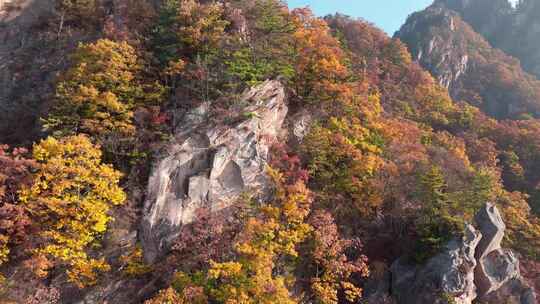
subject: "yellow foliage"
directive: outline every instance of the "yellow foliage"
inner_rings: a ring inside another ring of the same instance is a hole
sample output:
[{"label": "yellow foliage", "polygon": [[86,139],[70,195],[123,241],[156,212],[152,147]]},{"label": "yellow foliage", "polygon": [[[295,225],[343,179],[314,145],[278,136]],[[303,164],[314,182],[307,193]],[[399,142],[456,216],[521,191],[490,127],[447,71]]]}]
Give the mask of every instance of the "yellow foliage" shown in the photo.
[{"label": "yellow foliage", "polygon": [[342,101],[351,99],[353,95],[351,83],[347,81],[350,75],[348,68],[345,64],[345,55],[338,40],[333,37],[330,32],[327,23],[322,19],[314,17],[309,9],[297,9],[292,12],[293,22],[295,25],[296,30],[293,34],[294,43],[296,55],[294,59],[294,66],[296,73],[292,81],[297,94],[305,99],[309,102],[327,101],[338,100]]},{"label": "yellow foliage", "polygon": [[176,33],[185,47],[189,48],[193,51],[200,52],[204,55],[208,54],[212,50],[218,47],[219,42],[222,38],[224,34],[225,28],[229,23],[222,18],[223,12],[223,5],[217,2],[209,4],[200,4],[194,0],[181,0],[179,3],[179,9],[175,20],[177,24]]},{"label": "yellow foliage", "polygon": [[154,93],[162,89],[157,85],[152,92],[142,92],[145,90],[137,78],[141,68],[135,50],[126,42],[115,42],[105,39],[101,39],[94,43],[81,44],[72,56],[73,66],[64,73],[56,89],[56,100],[44,124],[45,129],[53,131],[56,136],[62,136],[85,133],[102,140],[114,135],[125,136],[130,136],[134,134],[135,129],[132,123],[133,114],[132,109],[137,103],[146,102],[160,97],[158,93]]},{"label": "yellow foliage", "polygon": [[129,276],[135,277],[143,275],[148,273],[152,271],[152,267],[151,267],[144,262],[142,249],[140,247],[136,247],[133,251],[126,255],[121,256],[119,260],[125,264],[124,273]]},{"label": "yellow foliage", "polygon": [[188,302],[184,301],[183,297],[179,294],[172,288],[169,288],[162,290],[153,298],[149,300],[145,301],[145,304],[188,304]]},{"label": "yellow foliage", "polygon": [[281,174],[269,168],[269,173],[276,185],[275,194],[275,204],[261,207],[261,217],[254,217],[249,220],[243,232],[242,241],[236,245],[236,250],[239,256],[237,260],[223,263],[212,262],[207,277],[214,282],[216,287],[209,292],[218,301],[222,303],[243,303],[247,304],[264,303],[268,304],[275,303],[292,304],[297,302],[290,295],[288,288],[292,282],[292,278],[284,273],[276,274],[277,262],[286,258],[292,258],[297,257],[296,246],[305,240],[312,228],[305,221],[310,209],[311,203],[309,192],[301,180],[292,185],[285,185]]},{"label": "yellow foliage", "polygon": [[383,165],[384,161],[381,156],[382,152],[376,133],[368,127],[370,125],[355,117],[348,118],[344,117],[331,117],[325,125],[315,125],[306,138],[303,148],[308,156],[310,173],[315,183],[320,186],[321,193],[328,203],[338,201],[343,206],[334,206],[338,209],[343,208],[345,213],[350,214],[350,205],[343,205],[347,202],[351,202],[353,207],[362,215],[370,215],[383,201],[372,183],[372,179],[379,168]]},{"label": "yellow foliage", "polygon": [[109,165],[101,164],[101,152],[98,147],[93,145],[87,137],[83,135],[65,137],[59,140],[50,137],[33,146],[33,156],[41,165],[39,172],[35,174],[34,183],[30,188],[22,189],[21,200],[35,219],[39,222],[41,230],[42,246],[36,250],[36,254],[51,257],[58,262],[67,265],[69,280],[81,286],[95,283],[97,278],[95,272],[108,270],[108,266],[104,261],[89,257],[86,250],[105,232],[110,221],[109,211],[112,206],[122,204],[127,196],[118,185],[122,174],[115,170]]},{"label": "yellow foliage", "polygon": [[9,251],[8,243],[9,239],[8,236],[0,234],[0,265],[6,262],[7,262],[10,250]]},{"label": "yellow foliage", "polygon": [[529,205],[527,203],[525,195],[518,192],[509,193],[504,190],[499,199],[499,206],[507,228],[507,232],[505,236],[505,240],[509,246],[534,259],[540,259],[540,228],[540,220],[531,213]]}]

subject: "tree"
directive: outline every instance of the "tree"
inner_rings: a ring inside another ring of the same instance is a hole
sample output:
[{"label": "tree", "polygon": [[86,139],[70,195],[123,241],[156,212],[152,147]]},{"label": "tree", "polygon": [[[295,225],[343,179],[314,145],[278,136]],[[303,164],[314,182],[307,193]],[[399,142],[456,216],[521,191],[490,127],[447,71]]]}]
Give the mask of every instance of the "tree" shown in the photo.
[{"label": "tree", "polygon": [[108,159],[113,158],[117,164],[134,150],[132,146],[136,132],[136,128],[133,121],[133,113],[136,106],[151,106],[159,103],[165,89],[157,83],[151,85],[145,84],[141,76],[141,64],[134,48],[126,42],[116,42],[105,39],[100,39],[94,43],[80,44],[72,56],[72,66],[61,77],[56,87],[56,98],[44,122],[44,129],[51,132],[57,138],[81,133],[89,135],[99,143],[104,149]]},{"label": "tree", "polygon": [[348,81],[351,76],[345,62],[346,57],[344,52],[341,48],[339,41],[331,35],[328,26],[324,20],[314,17],[309,9],[297,9],[292,12],[293,16],[293,21],[297,30],[293,33],[295,50],[294,65],[295,74],[291,81],[297,95],[308,102],[335,101],[349,102],[353,98],[351,83]]},{"label": "tree", "polygon": [[133,106],[155,102],[159,99],[162,88],[158,86],[153,90],[147,91],[148,86],[141,83],[140,75],[141,65],[134,49],[126,42],[115,42],[105,39],[101,39],[94,43],[80,44],[72,56],[72,66],[61,77],[56,89],[56,100],[45,122],[45,128],[52,131],[56,136],[71,135],[77,133],[85,133],[100,138],[116,133],[123,135],[133,135],[134,128],[131,121]]},{"label": "tree", "polygon": [[225,28],[229,23],[223,19],[223,5],[216,3],[202,4],[194,0],[165,0],[161,7],[160,16],[158,24],[154,31],[154,46],[159,57],[162,63],[166,65],[170,62],[180,59],[186,59],[195,60],[197,56],[207,58],[217,52],[221,41],[224,35]]},{"label": "tree", "polygon": [[[224,10],[222,4],[214,2],[204,4],[194,0],[167,0],[162,4],[159,16],[158,24],[155,28],[152,43],[155,55],[164,67],[178,66],[178,62],[182,62],[182,69],[178,75],[174,75],[172,83],[180,85],[191,98],[207,101],[218,96],[218,84],[221,80],[220,72],[223,68],[220,60],[216,60],[222,49],[222,43],[226,36],[225,29],[229,22],[223,18]],[[176,77],[180,77],[180,81],[176,81]]]},{"label": "tree", "polygon": [[37,167],[37,163],[30,159],[26,159],[26,150],[18,148],[11,150],[5,145],[0,145],[0,265],[7,261],[10,253],[10,248],[14,245],[20,244],[27,239],[28,229],[31,224],[30,219],[24,207],[19,204],[19,189],[30,186],[32,182],[31,171]]},{"label": "tree", "polygon": [[96,24],[105,15],[101,12],[98,12],[98,0],[55,0],[55,8],[57,12],[59,20],[58,21],[58,26],[57,35],[60,36],[65,26],[67,25],[83,27],[89,27]]},{"label": "tree", "polygon": [[50,137],[33,146],[33,157],[40,165],[40,170],[35,174],[33,186],[22,189],[21,199],[34,220],[39,224],[40,247],[34,252],[40,257],[52,260],[53,264],[67,266],[68,279],[80,286],[90,285],[96,282],[96,271],[108,270],[108,266],[103,259],[94,259],[89,256],[88,251],[106,230],[111,218],[109,214],[111,207],[122,204],[127,197],[119,185],[121,174],[110,166],[101,163],[101,152],[98,146],[94,146],[86,135],[78,135],[57,139]]},{"label": "tree", "polygon": [[186,304],[189,302],[186,302],[184,298],[176,292],[173,288],[169,287],[169,288],[159,291],[159,292],[156,296],[149,300],[145,301],[145,304]]},{"label": "tree", "polygon": [[133,114],[131,110],[140,94],[141,88],[136,82],[136,74],[140,68],[134,49],[125,42],[119,43],[103,39],[91,44],[81,44],[72,56],[72,67],[66,71],[57,86],[56,93],[56,100],[44,124],[46,130],[52,131],[55,136],[62,136],[83,133],[103,139],[115,133],[122,135],[133,135],[134,129],[131,120]]},{"label": "tree", "polygon": [[232,215],[223,216],[212,214],[210,210],[202,209],[197,211],[197,221],[189,225],[182,227],[180,235],[172,247],[170,258],[177,262],[180,266],[179,269],[186,271],[190,269],[204,268],[208,266],[209,261],[226,259],[234,256],[234,248],[235,237],[237,237],[243,226],[243,214],[246,207],[240,206],[231,207]]},{"label": "tree", "polygon": [[298,254],[295,247],[306,239],[311,230],[310,225],[305,222],[310,210],[311,201],[309,192],[301,180],[291,185],[284,185],[282,175],[275,171],[268,169],[276,185],[275,204],[261,207],[261,217],[250,218],[247,223],[236,249],[238,256],[237,260],[221,263],[212,263],[207,275],[215,287],[210,292],[217,301],[224,303],[233,303],[237,302],[246,303],[296,303],[287,288],[291,283],[292,278],[287,274],[288,270],[286,261],[297,258]]},{"label": "tree", "polygon": [[417,220],[416,225],[417,232],[419,236],[418,243],[415,254],[417,260],[422,261],[432,256],[436,253],[453,237],[462,232],[464,222],[462,218],[464,214],[456,214],[456,208],[446,191],[447,185],[441,168],[435,165],[431,165],[421,176],[420,181],[420,196],[423,203],[421,213]]},{"label": "tree", "polygon": [[[303,148],[308,160],[308,166],[313,185],[319,189],[319,193],[327,208],[336,212],[341,218],[359,215],[364,216],[372,216],[382,202],[377,190],[372,184],[375,174],[382,164],[383,160],[380,155],[382,151],[375,132],[364,126],[361,120],[357,118],[341,118],[331,117],[326,125],[315,125],[304,141]],[[356,214],[352,214],[353,209]]]},{"label": "tree", "polygon": [[[296,30],[296,26],[290,13],[281,1],[275,0],[248,0],[242,1],[235,5],[239,8],[240,21],[231,16],[232,24],[237,24],[241,31],[233,34],[233,41],[226,46],[232,50],[225,53],[227,67],[226,76],[232,78],[228,81],[234,86],[237,83],[252,86],[261,81],[279,76],[288,81],[294,76],[293,60],[295,52],[294,47],[293,34]],[[242,26],[249,30],[243,32]]]},{"label": "tree", "polygon": [[[361,250],[361,244],[357,241],[342,239],[339,234],[338,229],[331,214],[326,211],[319,210],[310,216],[310,223],[313,227],[313,232],[307,242],[307,246],[302,249],[305,264],[301,271],[309,272],[311,292],[316,303],[325,304],[335,304],[345,302],[354,303],[362,297],[362,289],[352,281],[353,274],[362,277],[367,277],[369,273],[367,262],[367,258],[359,253]],[[353,260],[349,258],[346,251],[351,248],[355,251],[355,256]]]}]

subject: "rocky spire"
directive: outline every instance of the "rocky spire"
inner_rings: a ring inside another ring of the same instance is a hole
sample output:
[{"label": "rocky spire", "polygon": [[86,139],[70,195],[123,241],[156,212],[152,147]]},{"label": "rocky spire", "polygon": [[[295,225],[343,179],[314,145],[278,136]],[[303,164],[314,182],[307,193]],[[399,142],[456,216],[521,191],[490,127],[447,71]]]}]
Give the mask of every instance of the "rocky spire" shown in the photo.
[{"label": "rocky spire", "polygon": [[504,236],[505,225],[496,205],[488,203],[475,215],[475,225],[467,225],[462,237],[453,240],[446,245],[444,250],[421,266],[415,265],[409,265],[402,259],[395,262],[391,267],[392,279],[392,293],[400,304],[435,303],[447,303],[448,298],[452,299],[456,304],[471,304],[475,300],[479,300],[483,303],[537,304],[536,296],[532,288],[528,286],[520,274],[519,261],[516,256],[511,250],[501,248],[501,242]]}]

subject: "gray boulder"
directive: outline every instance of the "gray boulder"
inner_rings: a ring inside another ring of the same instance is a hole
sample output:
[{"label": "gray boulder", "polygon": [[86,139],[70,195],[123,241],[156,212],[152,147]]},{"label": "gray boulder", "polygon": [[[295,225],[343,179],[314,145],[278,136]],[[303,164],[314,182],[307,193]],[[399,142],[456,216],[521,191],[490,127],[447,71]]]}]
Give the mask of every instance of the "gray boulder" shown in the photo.
[{"label": "gray boulder", "polygon": [[487,303],[499,303],[498,299],[504,299],[505,303],[536,303],[536,298],[534,292],[527,284],[521,276],[519,266],[519,260],[511,250],[501,248],[501,242],[504,236],[505,226],[504,222],[499,212],[494,204],[488,203],[475,215],[475,221],[483,236],[476,250],[476,257],[478,264],[475,270],[475,283],[478,290],[478,297],[480,301]]},{"label": "gray boulder", "polygon": [[179,232],[181,227],[194,221],[196,210],[203,207],[215,212],[232,205],[242,192],[263,192],[269,186],[265,170],[271,145],[276,142],[288,110],[285,101],[284,87],[277,81],[268,81],[245,93],[236,109],[231,113],[240,113],[239,117],[218,122],[210,123],[207,118],[209,105],[205,103],[186,115],[174,141],[170,143],[165,154],[154,166],[148,185],[148,194],[144,208],[144,215],[141,228],[141,238],[144,249],[145,259],[149,262],[153,262],[167,251]]},{"label": "gray boulder", "polygon": [[392,280],[392,294],[400,304],[411,304],[454,303],[458,304],[485,303],[531,304],[537,303],[534,291],[521,276],[519,266],[519,260],[511,250],[501,248],[501,242],[504,236],[505,226],[502,218],[495,205],[488,203],[475,215],[476,228],[471,225],[467,225],[462,239],[455,239],[448,243],[443,251],[427,261],[426,265],[407,265],[403,259],[399,259],[391,266]]},{"label": "gray boulder", "polygon": [[448,243],[444,251],[432,258],[423,266],[415,266],[407,265],[401,260],[396,261],[391,267],[392,277],[392,291],[399,303],[407,304],[430,303],[439,303],[443,304],[449,298],[453,299],[455,304],[471,304],[476,297],[476,293],[474,283],[474,269],[476,265],[475,254],[475,250],[481,238],[480,232],[471,225],[467,225],[463,238],[455,239]]},{"label": "gray boulder", "polygon": [[493,251],[501,248],[501,244],[506,227],[502,218],[498,210],[494,204],[490,203],[486,203],[484,207],[480,209],[475,216],[475,221],[476,225],[481,232],[483,237],[476,250],[476,258],[479,259],[486,256]]}]

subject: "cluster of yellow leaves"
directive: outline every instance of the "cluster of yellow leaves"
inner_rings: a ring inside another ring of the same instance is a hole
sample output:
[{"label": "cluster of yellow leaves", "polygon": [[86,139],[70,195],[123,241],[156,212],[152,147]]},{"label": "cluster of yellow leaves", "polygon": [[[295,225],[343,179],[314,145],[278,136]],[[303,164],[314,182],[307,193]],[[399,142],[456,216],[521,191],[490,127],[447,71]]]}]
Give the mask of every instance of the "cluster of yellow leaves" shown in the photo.
[{"label": "cluster of yellow leaves", "polygon": [[223,5],[217,2],[206,4],[200,4],[194,0],[182,0],[178,2],[179,7],[175,22],[177,27],[175,31],[183,46],[195,52],[199,52],[204,55],[208,54],[212,50],[217,48],[224,34],[225,28],[229,23],[222,18],[223,12]]},{"label": "cluster of yellow leaves", "polygon": [[108,270],[108,266],[103,259],[94,259],[88,256],[87,249],[104,233],[111,218],[108,213],[112,206],[122,204],[127,196],[118,185],[122,174],[110,166],[101,163],[101,152],[98,147],[93,145],[85,135],[77,135],[63,138],[59,140],[50,137],[35,145],[33,151],[33,156],[41,165],[39,172],[34,176],[34,184],[29,188],[23,189],[20,198],[34,218],[38,220],[41,229],[42,246],[36,250],[36,254],[45,257],[51,257],[56,261],[68,266],[69,279],[80,286],[96,283],[96,271]]},{"label": "cluster of yellow leaves", "polygon": [[171,287],[169,287],[169,288],[161,290],[156,296],[149,300],[145,301],[145,304],[189,304],[184,299],[176,290]]},{"label": "cluster of yellow leaves", "polygon": [[[175,277],[175,286],[160,291],[156,296],[149,300],[144,303],[147,304],[208,304],[208,299],[204,293],[203,287],[194,286],[190,278],[186,275],[182,273],[178,273]],[[177,292],[180,288],[183,292]]]},{"label": "cluster of yellow leaves", "polygon": [[281,174],[269,168],[270,173],[276,185],[276,204],[262,207],[262,217],[249,219],[241,240],[235,248],[239,256],[236,261],[221,263],[213,263],[208,273],[209,279],[215,282],[215,287],[211,292],[212,296],[222,303],[284,303],[297,303],[291,296],[287,287],[292,282],[292,278],[287,275],[287,269],[278,269],[278,260],[296,258],[298,254],[295,248],[298,244],[304,241],[311,231],[311,226],[304,222],[310,211],[311,202],[310,193],[301,180],[292,185],[285,185]]},{"label": "cluster of yellow leaves", "polygon": [[9,239],[7,235],[4,235],[0,234],[0,265],[4,263],[8,260],[8,258],[10,251],[8,244]]},{"label": "cluster of yellow leaves", "polygon": [[127,276],[136,277],[146,274],[152,271],[152,267],[151,267],[144,262],[142,248],[136,247],[133,251],[126,255],[120,256],[120,261],[125,264],[124,272]]},{"label": "cluster of yellow leaves", "polygon": [[131,135],[135,132],[131,120],[133,115],[132,108],[136,101],[142,94],[142,87],[138,83],[136,76],[140,68],[135,51],[127,42],[115,42],[105,39],[101,39],[94,43],[80,44],[78,48],[72,57],[73,65],[63,76],[57,87],[56,94],[56,101],[45,122],[45,128],[52,131],[58,136],[62,136],[85,133],[98,138],[108,137],[112,134]]},{"label": "cluster of yellow leaves", "polygon": [[[309,169],[315,183],[319,185],[324,199],[336,203],[336,209],[341,204],[344,212],[350,214],[350,205],[346,206],[341,202],[337,204],[337,200],[351,201],[353,207],[363,215],[368,215],[383,202],[372,183],[372,178],[379,168],[383,165],[382,152],[376,133],[370,128],[370,123],[353,116],[349,117],[331,117],[327,123],[314,126],[304,141],[303,149],[309,158]],[[378,102],[378,98],[370,98],[370,102]]]}]

